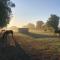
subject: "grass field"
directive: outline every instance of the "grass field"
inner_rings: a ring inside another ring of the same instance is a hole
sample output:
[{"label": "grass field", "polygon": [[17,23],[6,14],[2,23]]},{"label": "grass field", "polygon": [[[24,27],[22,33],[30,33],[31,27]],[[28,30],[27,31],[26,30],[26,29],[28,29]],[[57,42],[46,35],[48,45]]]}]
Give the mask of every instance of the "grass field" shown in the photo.
[{"label": "grass field", "polygon": [[18,33],[14,35],[14,39],[17,40],[17,41],[22,47],[26,52],[27,53],[32,55],[32,60],[60,60],[60,38],[56,37],[57,36],[51,37],[45,36],[47,37],[42,36],[42,38],[33,38],[34,34],[33,35],[21,34],[22,33],[18,34]]}]

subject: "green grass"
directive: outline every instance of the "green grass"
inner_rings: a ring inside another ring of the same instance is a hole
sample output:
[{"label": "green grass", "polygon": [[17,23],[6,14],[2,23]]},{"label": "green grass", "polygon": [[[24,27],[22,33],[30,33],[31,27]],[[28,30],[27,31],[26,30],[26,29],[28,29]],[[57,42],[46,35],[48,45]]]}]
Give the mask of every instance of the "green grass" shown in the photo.
[{"label": "green grass", "polygon": [[22,47],[28,52],[33,54],[38,53],[38,50],[40,52],[41,51],[50,53],[48,52],[56,52],[54,51],[59,52],[60,52],[60,38],[47,38],[49,37],[45,38],[33,38],[27,35],[21,34],[20,35],[15,37],[15,39],[19,41],[20,44],[21,42]]},{"label": "green grass", "polygon": [[[21,33],[16,33],[14,34],[14,40],[16,40],[20,45],[26,51],[26,53],[32,54],[31,55],[35,55],[39,57],[42,56],[42,57],[46,57],[47,56],[48,60],[51,60],[50,58],[56,58],[56,56],[60,57],[60,38],[57,38],[55,37],[55,38],[48,38],[48,37],[47,38],[34,38],[30,36],[29,35],[21,34]],[[43,58],[41,60],[43,60]],[[54,60],[54,59],[51,59]],[[51,57],[49,58],[49,57]],[[41,55],[42,54],[42,55]],[[35,57],[34,57],[35,58]]]}]

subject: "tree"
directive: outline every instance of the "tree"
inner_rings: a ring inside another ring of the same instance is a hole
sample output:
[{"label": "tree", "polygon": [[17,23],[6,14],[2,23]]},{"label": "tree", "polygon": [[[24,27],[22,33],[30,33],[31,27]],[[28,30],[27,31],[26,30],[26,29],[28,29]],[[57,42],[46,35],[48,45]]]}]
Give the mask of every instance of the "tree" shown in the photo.
[{"label": "tree", "polygon": [[38,29],[38,30],[42,28],[42,25],[45,23],[42,21],[37,21],[36,25],[36,29]]},{"label": "tree", "polygon": [[52,14],[49,18],[46,24],[49,26],[53,27],[55,31],[56,30],[58,29],[59,20],[59,16],[55,15]]},{"label": "tree", "polygon": [[30,22],[27,26],[27,28],[29,28],[31,30],[35,29],[35,25],[31,23]]},{"label": "tree", "polygon": [[53,27],[49,26],[46,24],[45,23],[42,27],[43,31],[46,32],[54,32],[54,31]]},{"label": "tree", "polygon": [[0,27],[2,28],[6,26],[7,26],[7,23],[8,25],[10,20],[12,13],[11,15],[12,11],[11,8],[16,6],[15,5],[14,3],[13,3],[9,0],[0,0]]}]

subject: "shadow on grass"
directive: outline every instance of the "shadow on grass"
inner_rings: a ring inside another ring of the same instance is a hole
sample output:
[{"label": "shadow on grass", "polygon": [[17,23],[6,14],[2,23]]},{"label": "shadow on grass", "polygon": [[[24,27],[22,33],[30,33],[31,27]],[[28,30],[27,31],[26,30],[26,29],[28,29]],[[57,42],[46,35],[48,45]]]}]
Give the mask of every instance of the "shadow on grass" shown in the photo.
[{"label": "shadow on grass", "polygon": [[58,38],[60,37],[56,35],[52,35],[51,37],[51,35],[39,34],[28,32],[23,33],[25,32],[22,32],[22,33],[30,36],[34,38]]}]

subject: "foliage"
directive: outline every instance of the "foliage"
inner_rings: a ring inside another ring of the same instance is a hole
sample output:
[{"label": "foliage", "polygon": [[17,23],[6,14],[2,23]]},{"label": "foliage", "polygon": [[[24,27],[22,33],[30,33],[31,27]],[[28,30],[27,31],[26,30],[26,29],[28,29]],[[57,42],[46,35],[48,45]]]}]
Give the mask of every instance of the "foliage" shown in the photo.
[{"label": "foliage", "polygon": [[41,29],[41,28],[44,23],[43,21],[37,21],[36,25],[36,29],[39,29],[37,30]]},{"label": "foliage", "polygon": [[58,29],[59,20],[59,16],[55,15],[51,15],[48,20],[46,24],[49,26],[53,27],[55,31],[56,30]]},{"label": "foliage", "polygon": [[54,31],[53,27],[49,26],[46,24],[42,26],[43,30],[46,32],[54,32]]},{"label": "foliage", "polygon": [[30,22],[27,26],[27,28],[31,29],[35,29],[35,25],[31,23]]},{"label": "foliage", "polygon": [[15,7],[15,4],[13,3],[9,0],[0,0],[0,27],[2,28],[6,26],[7,26],[8,22],[9,23],[11,15],[12,12],[11,7]]}]

